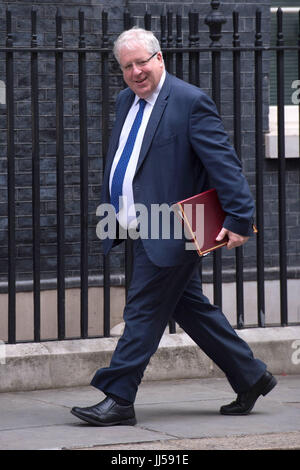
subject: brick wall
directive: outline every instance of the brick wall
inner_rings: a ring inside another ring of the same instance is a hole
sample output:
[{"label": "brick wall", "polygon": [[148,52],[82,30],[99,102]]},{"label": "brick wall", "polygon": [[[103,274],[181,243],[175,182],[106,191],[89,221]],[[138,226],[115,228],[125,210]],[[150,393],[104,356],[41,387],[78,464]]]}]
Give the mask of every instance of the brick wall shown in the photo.
[{"label": "brick wall", "polygon": [[[55,46],[55,14],[58,6],[63,17],[63,37],[65,46],[78,45],[78,8],[82,8],[85,13],[85,36],[87,46],[101,46],[101,13],[104,7],[109,13],[109,45],[123,28],[123,12],[125,6],[134,17],[135,24],[143,26],[145,10],[152,13],[152,29],[159,34],[160,28],[159,17],[164,7],[182,15],[184,44],[188,44],[188,13],[191,9],[200,12],[199,35],[200,45],[209,45],[208,28],[203,21],[211,9],[209,1],[176,1],[160,2],[148,1],[94,0],[46,1],[0,1],[0,46],[5,45],[5,10],[8,5],[13,13],[13,39],[15,45],[30,45],[31,36],[30,13],[32,5],[36,7],[38,18],[38,45]],[[31,133],[30,66],[28,55],[19,52],[15,57],[15,67],[16,185],[17,270],[19,279],[30,278],[32,274]],[[55,132],[55,64],[53,54],[42,55],[39,62],[40,82],[40,93],[41,223],[41,248],[43,277],[48,278],[55,276],[56,262],[56,155]],[[65,58],[65,95],[65,178],[66,276],[78,276],[80,259],[80,199],[78,89],[77,58],[75,54],[67,54]],[[101,247],[95,233],[97,219],[95,214],[100,195],[102,171],[101,126],[101,80],[99,76],[100,64],[98,54],[89,54],[87,66],[88,94],[89,180],[89,260],[90,274],[101,274],[102,264]],[[242,55],[242,156],[243,166],[252,190],[255,195],[255,155],[254,90],[254,63]],[[254,45],[255,13],[258,6],[262,9],[263,17],[262,29],[264,42],[269,42],[269,2],[239,1],[224,0],[220,7],[227,21],[223,28],[222,44],[232,45],[232,11],[236,8],[240,13],[240,39],[242,45]],[[266,267],[278,267],[277,214],[277,163],[265,161],[265,187]],[[300,266],[299,251],[299,175],[296,171],[297,162],[291,160],[287,165],[287,192],[289,266]],[[7,271],[7,225],[6,130],[5,105],[0,105],[0,277],[5,280]],[[232,138],[233,118],[232,67],[230,57],[225,54],[222,63],[222,104],[221,111],[225,126]],[[123,85],[118,69],[112,60],[110,64],[111,106],[111,122],[113,118],[113,108],[116,95]],[[201,86],[210,94],[211,78],[208,53],[203,53],[200,63],[201,73]],[[118,273],[123,270],[124,258],[122,248],[117,248],[111,257],[112,271]],[[245,266],[255,267],[255,239],[245,246]],[[223,263],[225,268],[234,268],[234,258],[224,250]],[[0,80],[4,80],[5,62],[3,52],[0,56]],[[268,61],[263,64],[267,75]],[[210,267],[210,260],[205,260],[205,266]],[[265,92],[265,111],[268,105]]]}]

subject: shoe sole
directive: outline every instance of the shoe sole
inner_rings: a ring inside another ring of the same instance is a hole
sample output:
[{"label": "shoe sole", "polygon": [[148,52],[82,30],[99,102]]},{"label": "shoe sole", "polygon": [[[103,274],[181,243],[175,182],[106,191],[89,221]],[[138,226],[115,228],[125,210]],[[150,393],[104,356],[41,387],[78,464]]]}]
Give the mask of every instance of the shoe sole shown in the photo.
[{"label": "shoe sole", "polygon": [[272,377],[268,383],[265,386],[263,390],[258,396],[252,406],[245,411],[241,413],[236,413],[224,412],[220,411],[220,413],[223,415],[240,416],[249,415],[252,410],[256,402],[260,395],[266,396],[277,384],[277,381],[273,375]]},{"label": "shoe sole", "polygon": [[79,414],[71,410],[71,413],[78,418],[86,422],[95,426],[105,427],[117,425],[123,425],[134,426],[137,422],[136,418],[129,418],[129,419],[110,423],[100,422],[91,418],[86,417]]}]

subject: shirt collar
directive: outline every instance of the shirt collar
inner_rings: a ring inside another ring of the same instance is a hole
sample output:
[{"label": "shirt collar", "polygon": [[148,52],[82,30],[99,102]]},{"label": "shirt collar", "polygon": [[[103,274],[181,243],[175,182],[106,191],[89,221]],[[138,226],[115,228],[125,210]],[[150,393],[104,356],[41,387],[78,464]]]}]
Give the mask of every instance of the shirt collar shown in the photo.
[{"label": "shirt collar", "polygon": [[[161,78],[157,87],[154,91],[145,101],[152,106],[154,106],[155,103],[161,89],[164,83],[166,76],[166,71],[164,70],[162,74]],[[136,95],[135,96],[134,104],[135,106],[138,102],[140,98]]]}]

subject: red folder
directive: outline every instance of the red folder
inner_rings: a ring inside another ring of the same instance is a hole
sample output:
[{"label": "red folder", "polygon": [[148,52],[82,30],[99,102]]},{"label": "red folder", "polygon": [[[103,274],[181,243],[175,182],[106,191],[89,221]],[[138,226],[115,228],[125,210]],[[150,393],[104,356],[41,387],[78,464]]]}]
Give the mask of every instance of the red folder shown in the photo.
[{"label": "red folder", "polygon": [[195,244],[198,254],[202,256],[210,252],[227,244],[228,240],[227,236],[221,241],[216,241],[216,238],[223,226],[225,215],[220,203],[215,189],[211,189],[209,190],[194,196],[178,202],[177,206],[191,240]]},{"label": "red folder", "polygon": [[[204,192],[181,201],[177,202],[178,211],[183,221],[192,241],[195,245],[197,251],[200,256],[203,256],[214,250],[228,244],[228,236],[224,237],[220,242],[216,241],[216,239],[223,226],[226,215],[221,206],[217,193],[215,189],[211,189]],[[253,232],[257,234],[257,229],[255,225],[253,225]],[[201,206],[201,211],[197,211]]]}]

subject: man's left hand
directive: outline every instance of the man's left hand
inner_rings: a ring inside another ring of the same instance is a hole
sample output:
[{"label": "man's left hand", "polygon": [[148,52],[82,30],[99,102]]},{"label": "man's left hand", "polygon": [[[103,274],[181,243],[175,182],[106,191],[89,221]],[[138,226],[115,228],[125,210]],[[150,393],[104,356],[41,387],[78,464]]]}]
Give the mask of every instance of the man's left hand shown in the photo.
[{"label": "man's left hand", "polygon": [[243,236],[233,232],[225,228],[222,228],[218,235],[216,239],[217,241],[221,241],[227,234],[228,238],[227,249],[230,249],[235,248],[244,244],[248,241],[249,237],[247,236]]}]

